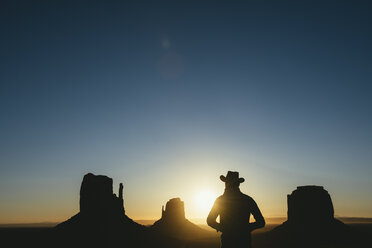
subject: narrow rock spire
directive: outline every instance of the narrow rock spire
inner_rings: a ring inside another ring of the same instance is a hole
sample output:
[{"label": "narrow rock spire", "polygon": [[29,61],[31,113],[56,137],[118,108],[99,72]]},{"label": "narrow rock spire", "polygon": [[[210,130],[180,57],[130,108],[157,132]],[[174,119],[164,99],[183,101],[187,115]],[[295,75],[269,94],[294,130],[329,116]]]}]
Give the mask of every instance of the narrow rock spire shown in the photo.
[{"label": "narrow rock spire", "polygon": [[123,199],[123,185],[124,184],[120,183],[119,188],[119,198],[122,199]]}]

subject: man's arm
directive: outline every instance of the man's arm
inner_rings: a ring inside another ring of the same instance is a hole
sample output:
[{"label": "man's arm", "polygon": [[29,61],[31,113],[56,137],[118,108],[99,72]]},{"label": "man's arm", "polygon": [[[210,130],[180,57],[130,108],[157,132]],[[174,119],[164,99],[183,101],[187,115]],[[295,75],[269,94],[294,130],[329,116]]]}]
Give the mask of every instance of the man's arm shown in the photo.
[{"label": "man's arm", "polygon": [[253,199],[251,199],[250,208],[252,214],[255,219],[255,222],[251,223],[249,223],[249,227],[250,231],[252,231],[261,228],[265,226],[265,221],[259,208],[256,203]]},{"label": "man's arm", "polygon": [[207,224],[211,227],[217,230],[217,232],[219,231],[223,231],[221,229],[221,224],[216,221],[217,218],[219,214],[219,206],[218,199],[217,199],[214,204],[207,218]]}]

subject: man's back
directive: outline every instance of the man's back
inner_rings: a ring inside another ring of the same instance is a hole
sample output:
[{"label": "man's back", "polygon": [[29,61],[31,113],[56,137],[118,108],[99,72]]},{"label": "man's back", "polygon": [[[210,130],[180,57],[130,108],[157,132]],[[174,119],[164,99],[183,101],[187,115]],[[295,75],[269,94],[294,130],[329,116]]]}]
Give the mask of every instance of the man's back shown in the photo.
[{"label": "man's back", "polygon": [[[220,178],[225,184],[225,190],[224,194],[217,198],[207,218],[208,225],[217,230],[222,232],[221,238],[222,248],[226,248],[251,247],[250,236],[251,231],[265,226],[265,221],[255,201],[249,196],[242,193],[239,188],[240,183],[244,182],[244,178],[239,178],[239,173],[229,171],[226,177],[222,176]],[[254,216],[255,222],[249,223],[251,213]],[[215,221],[219,215],[220,217],[220,222]]]},{"label": "man's back", "polygon": [[243,194],[240,190],[229,190],[216,199],[213,209],[220,217],[220,221],[221,231],[226,234],[234,234],[238,235],[252,231],[249,225],[250,214],[254,214],[255,218],[264,220],[255,202],[252,198],[247,195]]},{"label": "man's back", "polygon": [[224,233],[228,232],[232,232],[236,233],[237,232],[248,231],[248,225],[251,213],[252,206],[254,202],[252,198],[238,191],[235,192],[226,192],[216,200],[216,203],[219,207],[220,218],[220,222],[223,229]]}]

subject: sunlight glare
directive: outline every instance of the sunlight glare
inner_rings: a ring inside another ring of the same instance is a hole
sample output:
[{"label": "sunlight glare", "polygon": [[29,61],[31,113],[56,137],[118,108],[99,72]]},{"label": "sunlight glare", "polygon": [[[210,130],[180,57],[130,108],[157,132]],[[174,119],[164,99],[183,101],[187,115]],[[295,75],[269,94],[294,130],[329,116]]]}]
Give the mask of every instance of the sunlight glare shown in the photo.
[{"label": "sunlight glare", "polygon": [[196,206],[200,214],[204,215],[204,216],[208,214],[212,207],[217,196],[217,195],[208,190],[203,190],[201,191],[200,191],[196,194],[195,199]]}]

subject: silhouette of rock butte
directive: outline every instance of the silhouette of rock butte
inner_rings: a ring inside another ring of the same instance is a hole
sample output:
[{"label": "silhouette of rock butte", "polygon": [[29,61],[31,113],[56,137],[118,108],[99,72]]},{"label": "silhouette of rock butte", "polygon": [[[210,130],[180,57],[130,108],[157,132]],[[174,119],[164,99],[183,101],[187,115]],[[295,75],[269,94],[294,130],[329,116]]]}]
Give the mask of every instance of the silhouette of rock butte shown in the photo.
[{"label": "silhouette of rock butte", "polygon": [[181,221],[185,220],[185,216],[184,203],[180,198],[173,198],[166,203],[166,207],[164,211],[164,205],[162,208],[162,219],[165,221]]},{"label": "silhouette of rock butte", "polygon": [[[118,242],[119,239],[125,237],[128,243],[130,239],[133,245],[134,239],[141,239],[144,233],[145,227],[138,224],[125,215],[125,211],[123,201],[123,186],[120,182],[119,189],[119,196],[117,197],[113,192],[113,180],[106,176],[89,173],[84,176],[80,190],[80,212],[66,221],[56,226],[56,230],[61,232],[65,235],[70,236],[74,240],[78,240],[86,245],[91,244],[97,244],[98,241],[102,245]],[[112,235],[117,233],[117,236]]]},{"label": "silhouette of rock butte", "polygon": [[174,237],[180,239],[192,239],[205,237],[211,235],[211,233],[203,229],[186,219],[185,214],[184,202],[179,198],[172,198],[166,203],[166,207],[162,206],[162,217],[151,226],[151,229],[171,237]]},{"label": "silhouette of rock butte", "polygon": [[334,219],[334,210],[330,195],[322,186],[300,186],[289,195],[287,195],[287,200],[288,210],[287,214],[288,218],[288,223],[295,226],[305,223],[312,225],[317,224],[317,225],[331,223]]},{"label": "silhouette of rock butte", "polygon": [[288,210],[287,212],[288,220],[270,232],[275,236],[279,237],[282,241],[286,239],[296,242],[306,240],[307,243],[338,243],[340,236],[344,236],[342,242],[345,241],[349,230],[345,224],[334,218],[334,210],[331,198],[328,192],[321,186],[300,186],[289,195],[287,195],[287,200]]},{"label": "silhouette of rock butte", "polygon": [[120,182],[119,191],[119,198],[113,193],[113,180],[106,176],[98,175],[96,176],[91,173],[84,176],[80,191],[80,213],[83,215],[90,215],[95,217],[102,216],[106,217],[109,216],[112,218],[123,218],[125,215],[125,211],[124,209],[122,192],[123,186]]}]

